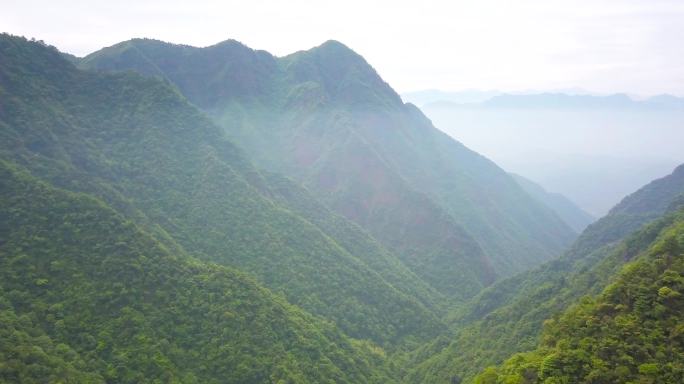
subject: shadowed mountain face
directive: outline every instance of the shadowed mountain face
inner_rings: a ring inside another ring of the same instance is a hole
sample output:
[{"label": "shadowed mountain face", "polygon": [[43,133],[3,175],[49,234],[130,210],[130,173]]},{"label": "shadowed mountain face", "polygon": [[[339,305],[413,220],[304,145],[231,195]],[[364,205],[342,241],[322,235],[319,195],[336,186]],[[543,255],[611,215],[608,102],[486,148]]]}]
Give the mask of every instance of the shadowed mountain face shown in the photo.
[{"label": "shadowed mountain face", "polygon": [[410,104],[403,104],[400,98],[361,57],[342,44],[331,41],[313,49],[278,58],[231,41],[204,48],[173,45],[151,40],[132,40],[98,51],[81,60],[80,67],[104,70],[134,70],[147,75],[159,76],[171,82],[192,102],[203,109],[262,167],[289,175],[303,184],[330,208],[364,228],[389,249],[399,255],[406,266],[439,291],[457,297],[470,297],[499,276],[506,276],[538,264],[558,254],[574,237],[574,233],[556,214],[523,191],[512,178],[494,164],[435,129],[419,110]]}]

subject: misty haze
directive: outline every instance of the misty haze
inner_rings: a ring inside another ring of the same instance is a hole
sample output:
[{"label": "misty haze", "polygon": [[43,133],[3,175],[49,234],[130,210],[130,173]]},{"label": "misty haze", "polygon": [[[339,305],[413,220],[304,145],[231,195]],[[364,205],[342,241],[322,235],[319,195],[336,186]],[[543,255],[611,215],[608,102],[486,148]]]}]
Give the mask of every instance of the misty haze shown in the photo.
[{"label": "misty haze", "polygon": [[418,104],[437,127],[476,151],[488,157],[508,171],[527,176],[551,191],[565,194],[581,207],[596,217],[600,217],[625,196],[650,180],[667,175],[684,160],[681,145],[684,141],[684,99],[663,95],[635,101],[625,95],[598,96],[573,93],[507,94],[472,92],[419,92],[403,94],[404,100]]}]

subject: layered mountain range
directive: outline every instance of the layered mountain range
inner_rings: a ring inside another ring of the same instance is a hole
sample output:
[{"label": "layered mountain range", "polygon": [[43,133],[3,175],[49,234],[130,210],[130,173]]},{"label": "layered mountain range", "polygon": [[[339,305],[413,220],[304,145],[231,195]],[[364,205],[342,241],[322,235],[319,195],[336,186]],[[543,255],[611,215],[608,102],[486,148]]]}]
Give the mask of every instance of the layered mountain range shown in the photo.
[{"label": "layered mountain range", "polygon": [[2,157],[57,187],[94,196],[116,209],[130,220],[154,234],[171,249],[179,249],[203,260],[238,268],[252,274],[276,292],[282,292],[291,302],[334,321],[352,335],[382,343],[395,343],[406,337],[428,337],[439,331],[437,300],[441,297],[361,229],[312,201],[305,190],[280,179],[275,182],[252,166],[239,149],[226,140],[220,129],[166,83],[133,74],[102,74],[79,71],[57,53],[39,45],[5,37],[3,43],[2,90],[6,101],[0,114],[2,129]]},{"label": "layered mountain range", "polygon": [[404,264],[435,289],[451,296],[469,297],[501,276],[508,276],[553,257],[574,238],[573,232],[556,214],[524,192],[510,176],[491,162],[437,130],[415,106],[403,103],[398,95],[363,58],[339,42],[329,41],[318,47],[279,58],[262,51],[255,51],[235,41],[228,41],[206,48],[198,48],[147,40],[130,40],[88,55],[78,63],[81,68],[104,70],[130,70],[169,81],[190,101],[204,110],[261,167],[287,175],[302,184],[332,210],[363,227],[375,238],[400,257]]},{"label": "layered mountain range", "polygon": [[[363,58],[336,41],[280,58],[230,40],[204,49],[137,38],[77,59],[42,43],[4,34],[0,43],[0,382],[154,383],[357,383],[560,382],[617,372],[611,380],[680,379],[679,310],[683,168],[638,190],[575,238],[591,219],[565,200],[505,171],[433,127],[419,109],[403,101]],[[598,316],[617,333],[628,317],[630,333],[657,330],[649,339],[634,339],[612,359],[603,353],[619,335],[581,325]],[[585,348],[587,336],[599,339],[601,348]]]}]

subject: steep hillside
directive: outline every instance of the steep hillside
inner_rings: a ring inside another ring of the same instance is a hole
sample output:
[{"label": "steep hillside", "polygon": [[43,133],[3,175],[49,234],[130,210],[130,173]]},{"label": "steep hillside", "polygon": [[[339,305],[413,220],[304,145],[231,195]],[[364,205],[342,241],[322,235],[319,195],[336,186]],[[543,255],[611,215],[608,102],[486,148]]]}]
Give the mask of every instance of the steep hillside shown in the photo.
[{"label": "steep hillside", "polygon": [[549,192],[539,185],[524,177],[516,174],[511,174],[518,184],[529,194],[549,207],[576,232],[580,233],[590,224],[596,219],[580,208],[562,194]]},{"label": "steep hillside", "polygon": [[608,214],[587,228],[578,239],[567,255],[574,259],[582,259],[587,250],[592,250],[619,240],[628,234],[638,229],[644,224],[657,218],[676,207],[684,194],[684,164],[681,164],[669,175],[653,181],[626,197],[618,204],[610,210]]},{"label": "steep hillside", "polygon": [[[100,198],[172,248],[180,247],[196,257],[239,268],[253,274],[270,289],[284,293],[289,301],[332,321],[353,337],[369,339],[388,347],[424,340],[438,333],[443,327],[431,309],[439,297],[391,255],[349,223],[324,211],[319,211],[316,225],[310,213],[296,213],[294,204],[280,204],[277,189],[226,139],[221,131],[166,83],[134,74],[98,74],[79,71],[52,49],[4,34],[0,40],[0,91],[4,101],[0,113],[0,156],[28,168],[35,175],[66,189],[90,193]],[[312,199],[300,188],[296,200]]]},{"label": "steep hillside", "polygon": [[538,383],[559,382],[594,383],[598,381],[609,383],[644,382],[677,383],[684,382],[684,322],[681,315],[684,310],[684,300],[681,293],[684,288],[684,210],[651,225],[659,229],[656,239],[650,242],[652,236],[643,236],[642,254],[633,262],[623,267],[618,276],[595,298],[585,297],[563,313],[546,321],[540,345],[535,351],[515,355],[499,367],[488,368],[475,379],[475,383]]},{"label": "steep hillside", "polygon": [[160,382],[215,383],[223,382],[262,383],[284,382],[331,383],[387,382],[392,380],[380,366],[384,357],[367,344],[349,339],[330,323],[305,313],[259,285],[252,279],[229,268],[200,262],[184,254],[172,254],[167,247],[100,201],[89,196],[60,190],[40,181],[0,160],[0,315],[3,320],[0,324],[0,382],[155,383]]},{"label": "steep hillside", "polygon": [[[403,102],[363,58],[338,42],[330,41],[313,49],[278,58],[231,41],[204,48],[173,45],[151,40],[131,40],[94,53],[81,60],[81,67],[105,70],[133,70],[167,79],[194,103],[203,108],[262,166],[288,175],[301,182],[330,208],[363,227],[384,245],[401,256],[404,263],[433,287],[450,296],[470,297],[499,276],[506,276],[538,264],[558,254],[574,237],[572,230],[549,209],[529,196],[504,171],[434,128],[418,109]],[[193,89],[206,90],[200,97]]]},{"label": "steep hillside", "polygon": [[[604,258],[605,254],[627,236],[639,229],[645,224],[675,209],[684,202],[684,166],[679,166],[669,176],[653,181],[627,197],[612,209],[610,213],[589,226],[581,235],[564,256],[541,267],[495,284],[472,301],[469,311],[464,311],[462,320],[480,318],[508,303],[516,297],[522,298],[530,296],[530,289],[536,289],[561,275],[585,270],[593,267]],[[638,205],[642,209],[633,209]]]},{"label": "steep hillside", "polygon": [[357,225],[332,212],[324,205],[311,197],[311,195],[300,186],[288,179],[278,174],[272,173],[263,173],[269,182],[270,190],[273,198],[315,225],[351,253],[355,255],[362,255],[364,261],[387,281],[402,292],[420,299],[421,303],[436,313],[442,313],[446,307],[447,298],[425,284],[412,273],[393,255],[362,229]]},{"label": "steep hillside", "polygon": [[458,376],[468,379],[488,365],[497,364],[514,353],[533,349],[539,343],[543,321],[565,309],[584,295],[599,293],[622,267],[654,239],[661,228],[654,226],[647,226],[639,232],[630,236],[635,231],[659,216],[676,209],[683,204],[684,185],[681,165],[669,176],[652,182],[626,198],[606,216],[588,227],[564,256],[532,270],[497,283],[485,290],[465,307],[451,314],[451,323],[456,335],[450,337],[444,336],[416,351],[411,358],[416,368],[407,376],[410,383],[447,382],[451,377]]}]

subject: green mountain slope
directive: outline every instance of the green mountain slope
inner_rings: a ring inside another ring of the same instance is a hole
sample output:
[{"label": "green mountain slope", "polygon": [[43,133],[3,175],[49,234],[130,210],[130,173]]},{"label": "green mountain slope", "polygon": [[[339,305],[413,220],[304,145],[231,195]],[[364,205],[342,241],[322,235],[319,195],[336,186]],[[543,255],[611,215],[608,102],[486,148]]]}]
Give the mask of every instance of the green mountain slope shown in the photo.
[{"label": "green mountain slope", "polygon": [[[486,366],[499,363],[516,352],[534,349],[539,341],[542,325],[545,320],[562,311],[585,295],[599,293],[625,264],[643,250],[640,246],[649,244],[659,231],[647,228],[634,235],[629,235],[647,223],[684,203],[681,197],[684,192],[684,167],[680,166],[671,175],[654,181],[627,197],[606,216],[589,226],[565,255],[538,268],[496,283],[474,298],[468,305],[452,314],[450,320],[456,335],[449,337],[441,337],[415,352],[412,357],[414,368],[407,376],[407,382],[419,383],[446,382],[456,376],[469,380]],[[635,210],[633,202],[644,209]]]},{"label": "green mountain slope", "polygon": [[[530,289],[537,289],[550,281],[557,280],[561,275],[585,270],[593,267],[604,258],[605,254],[627,236],[639,229],[645,224],[676,208],[682,203],[684,194],[684,166],[679,166],[670,175],[653,181],[625,198],[606,215],[587,228],[563,257],[539,268],[519,275],[496,284],[473,300],[470,311],[465,311],[464,320],[480,318],[516,298],[528,297],[531,293]],[[635,210],[634,206],[643,207]]]},{"label": "green mountain slope", "polygon": [[[351,336],[371,340],[389,347],[423,340],[437,334],[443,326],[430,309],[439,297],[391,255],[356,227],[320,210],[317,225],[310,213],[297,214],[295,204],[280,204],[277,189],[226,139],[221,131],[166,83],[134,74],[97,74],[77,70],[56,52],[39,44],[5,35],[0,40],[0,91],[4,102],[0,112],[0,156],[28,168],[33,174],[62,188],[89,193],[100,198],[171,248],[180,246],[193,256],[248,271],[273,290],[284,293],[289,301],[333,321]],[[312,199],[305,194],[290,198],[302,200]]]},{"label": "green mountain slope", "polygon": [[319,202],[300,186],[288,179],[278,174],[272,173],[262,173],[269,183],[272,198],[300,215],[308,221],[316,225],[339,244],[354,255],[361,255],[365,263],[401,292],[419,299],[424,306],[436,313],[442,313],[445,307],[446,298],[438,292],[425,284],[411,272],[392,254],[356,224],[332,212],[323,204]]},{"label": "green mountain slope", "polygon": [[625,266],[611,284],[596,298],[587,296],[560,315],[546,321],[541,343],[536,350],[513,356],[498,368],[490,367],[475,379],[475,383],[541,383],[558,382],[593,383],[597,382],[614,383],[638,382],[679,383],[684,382],[684,321],[681,315],[684,310],[684,300],[681,293],[684,288],[684,210],[654,223],[644,231],[651,231],[657,226],[658,237],[649,243],[651,236],[642,236],[642,254],[633,262]]},{"label": "green mountain slope", "polygon": [[280,58],[228,41],[204,49],[138,39],[115,45],[87,56],[80,63],[81,67],[105,70],[132,70],[169,80],[191,101],[205,110],[263,167],[286,174],[301,182],[330,208],[364,228],[385,246],[399,255],[407,266],[436,289],[450,296],[470,297],[499,276],[506,276],[538,264],[558,254],[574,237],[573,232],[549,209],[530,197],[504,171],[434,128],[418,109],[403,102],[363,58],[338,42],[330,41],[318,47]]},{"label": "green mountain slope", "polygon": [[377,366],[384,360],[366,344],[348,339],[331,324],[307,314],[257,284],[253,279],[226,267],[202,263],[184,254],[171,254],[167,247],[100,201],[89,196],[60,190],[39,181],[5,162],[0,161],[0,312],[3,320],[0,326],[0,380],[4,382],[117,382],[124,383],[167,382],[207,383],[232,382],[253,383],[294,382],[311,383],[330,382],[384,382],[392,380]]},{"label": "green mountain slope", "polygon": [[529,194],[545,204],[550,208],[574,230],[580,233],[590,224],[596,219],[580,208],[567,198],[561,194],[549,192],[539,185],[528,179],[516,174],[511,174],[518,184]]}]

